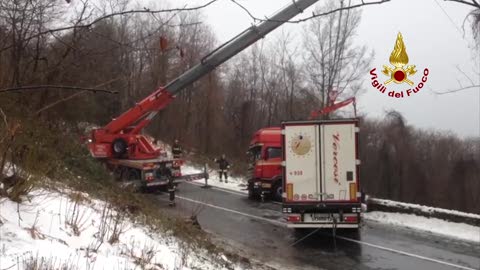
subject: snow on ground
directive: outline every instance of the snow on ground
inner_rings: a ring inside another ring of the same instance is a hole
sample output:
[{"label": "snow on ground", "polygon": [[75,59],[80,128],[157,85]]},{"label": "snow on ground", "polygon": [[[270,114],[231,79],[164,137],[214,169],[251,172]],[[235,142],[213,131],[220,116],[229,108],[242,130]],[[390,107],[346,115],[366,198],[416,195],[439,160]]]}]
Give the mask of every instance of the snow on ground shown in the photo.
[{"label": "snow on ground", "polygon": [[[228,183],[225,183],[225,179],[220,183],[219,175],[215,167],[207,169],[209,174],[208,185],[239,192],[247,194],[247,180],[243,177],[236,177],[228,176]],[[198,168],[188,164],[182,167],[182,174],[192,174],[199,173],[203,172],[203,168]],[[193,182],[201,184],[205,184],[205,179],[194,180]]]},{"label": "snow on ground", "polygon": [[435,218],[430,218],[409,214],[374,211],[372,212],[363,213],[363,219],[396,226],[400,226],[416,230],[425,231],[435,234],[471,242],[480,243],[480,227],[461,223],[457,223]]},{"label": "snow on ground", "polygon": [[421,210],[422,212],[429,213],[437,212],[438,213],[442,213],[446,214],[477,219],[480,219],[480,215],[471,213],[461,212],[459,211],[433,207],[415,204],[399,202],[390,200],[373,198],[369,199],[369,200],[377,204],[378,204],[403,208],[413,208]]},{"label": "snow on ground", "polygon": [[89,198],[87,194],[64,192],[60,193],[43,190],[36,190],[29,195],[29,200],[18,204],[5,198],[0,199],[0,269],[23,269],[34,263],[38,266],[42,261],[44,268],[52,269],[135,269],[183,269],[226,269],[224,265],[231,265],[223,254],[213,255],[204,250],[195,250],[195,254],[190,252],[168,232],[164,235],[151,231],[141,224],[134,223],[126,218],[120,213],[113,210],[105,202]]}]

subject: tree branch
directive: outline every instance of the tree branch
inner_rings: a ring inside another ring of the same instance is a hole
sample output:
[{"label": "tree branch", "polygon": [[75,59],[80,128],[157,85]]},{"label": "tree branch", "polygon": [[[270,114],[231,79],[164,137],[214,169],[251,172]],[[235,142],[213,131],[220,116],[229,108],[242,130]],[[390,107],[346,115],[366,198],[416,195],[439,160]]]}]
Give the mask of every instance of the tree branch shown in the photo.
[{"label": "tree branch", "polygon": [[[117,12],[110,13],[95,19],[92,22],[84,24],[78,24],[42,31],[29,37],[24,39],[23,41],[26,42],[44,35],[68,30],[84,28],[89,28],[98,23],[109,18],[125,15],[140,13],[148,13],[152,14],[178,12],[195,11],[209,6],[218,1],[219,0],[211,0],[203,5],[187,8],[189,7],[167,9],[159,10],[150,10],[149,8],[139,9],[135,10],[135,9],[125,11]],[[12,45],[0,49],[0,52],[9,49],[13,47]]]},{"label": "tree branch", "polygon": [[473,88],[480,88],[480,84],[476,85],[472,85],[463,87],[457,89],[449,90],[443,92],[439,92],[435,91],[434,90],[430,88],[431,91],[436,94],[439,95],[447,94],[452,93],[458,92]]},{"label": "tree branch", "polygon": [[480,8],[480,3],[475,0],[472,0],[472,2],[470,2],[462,0],[445,0],[443,1],[448,1],[455,2],[463,4],[472,6],[478,8]]},{"label": "tree branch", "polygon": [[31,86],[24,86],[9,88],[0,89],[0,93],[19,91],[25,90],[46,89],[53,89],[74,90],[81,90],[94,92],[99,92],[111,94],[118,94],[118,91],[113,91],[104,89],[88,88],[72,86],[56,85],[33,85]]},{"label": "tree branch", "polygon": [[55,106],[56,105],[69,100],[86,92],[88,91],[84,90],[79,92],[78,92],[71,95],[67,97],[63,98],[60,99],[55,101],[56,102],[51,103],[44,107],[38,110],[33,114],[37,115],[41,113],[41,112],[46,110],[50,108]]},{"label": "tree branch", "polygon": [[356,8],[369,5],[375,5],[385,3],[391,1],[389,0],[380,0],[372,2],[366,2],[362,1],[361,3],[353,5],[334,9],[324,12],[320,13],[316,13],[312,12],[312,15],[308,17],[300,19],[294,20],[282,21],[267,19],[269,18],[263,19],[259,18],[255,16],[244,6],[235,0],[229,0],[238,6],[242,9],[256,22],[272,21],[273,22],[295,23],[299,23],[307,21],[314,18],[323,16],[327,15],[343,10],[347,10]]},{"label": "tree branch", "polygon": [[[69,100],[86,92],[88,92],[87,90],[83,90],[81,91],[64,98],[62,98],[51,103],[36,111],[35,114],[37,115],[41,113],[41,112],[50,108],[56,105]],[[103,86],[111,83],[121,78],[119,77],[116,78],[97,85],[96,84],[95,88]]]}]

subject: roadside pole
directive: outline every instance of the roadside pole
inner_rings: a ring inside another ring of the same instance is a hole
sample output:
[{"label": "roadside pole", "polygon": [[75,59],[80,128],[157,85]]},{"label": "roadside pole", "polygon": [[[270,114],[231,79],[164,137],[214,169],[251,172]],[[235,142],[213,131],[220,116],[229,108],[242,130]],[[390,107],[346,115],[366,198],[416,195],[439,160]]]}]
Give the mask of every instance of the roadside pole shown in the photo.
[{"label": "roadside pole", "polygon": [[168,189],[169,195],[169,206],[175,206],[175,183],[174,185],[173,177],[169,177]]},{"label": "roadside pole", "polygon": [[208,171],[208,165],[206,162],[204,165],[204,176],[205,182],[204,186],[201,187],[204,188],[209,188],[212,187],[208,185],[208,180],[209,176]]}]

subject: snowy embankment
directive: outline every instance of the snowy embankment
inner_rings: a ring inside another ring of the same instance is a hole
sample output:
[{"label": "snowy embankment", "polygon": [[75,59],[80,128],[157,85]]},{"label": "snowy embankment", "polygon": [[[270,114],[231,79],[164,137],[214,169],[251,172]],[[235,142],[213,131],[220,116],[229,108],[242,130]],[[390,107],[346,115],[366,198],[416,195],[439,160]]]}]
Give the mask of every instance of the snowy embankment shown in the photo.
[{"label": "snowy embankment", "polygon": [[404,209],[411,212],[415,212],[420,214],[431,215],[443,215],[453,217],[457,217],[461,219],[471,219],[475,220],[480,221],[480,215],[471,213],[459,212],[461,211],[438,208],[416,204],[406,203],[384,199],[370,198],[369,201],[369,205],[380,205],[391,208],[396,209]]},{"label": "snowy embankment", "polygon": [[368,200],[369,209],[373,209],[373,212],[364,213],[364,218],[368,220],[384,223],[392,225],[401,226],[417,230],[425,231],[444,236],[472,242],[480,243],[480,215],[471,213],[467,213],[454,210],[438,208],[416,204],[406,203],[382,199],[372,198]]},{"label": "snowy embankment", "polygon": [[462,223],[452,222],[436,218],[431,218],[419,216],[413,214],[397,213],[383,212],[376,211],[372,212],[363,213],[363,218],[367,220],[396,226],[400,226],[415,230],[424,231],[439,235],[464,241],[480,243],[480,227]]},{"label": "snowy embankment", "polygon": [[[382,223],[395,226],[399,226],[421,231],[426,231],[435,234],[466,241],[471,241],[480,243],[480,227],[460,222],[452,222],[438,218],[419,216],[414,214],[376,211],[371,212],[363,213],[363,218],[366,220]],[[438,208],[379,199],[369,199],[376,203],[406,209],[417,209],[410,212],[441,213],[448,215],[453,215],[466,218],[472,218],[480,220],[480,215]],[[247,182],[245,178],[241,177],[237,177],[229,179],[229,183],[220,182],[216,170],[210,170],[210,177],[208,184],[214,186],[234,191],[246,193],[246,186]],[[184,166],[183,173],[196,173],[202,171],[192,166]],[[206,182],[202,179],[194,182],[202,183]]]},{"label": "snowy embankment", "polygon": [[193,251],[169,232],[163,233],[153,232],[141,223],[134,223],[122,213],[116,211],[106,202],[90,198],[87,194],[70,191],[54,192],[40,189],[31,192],[25,201],[18,204],[5,198],[0,199],[0,269],[22,269],[35,267],[42,269],[169,269],[224,269],[239,268],[232,265],[224,255],[212,255],[205,250],[197,249]]}]

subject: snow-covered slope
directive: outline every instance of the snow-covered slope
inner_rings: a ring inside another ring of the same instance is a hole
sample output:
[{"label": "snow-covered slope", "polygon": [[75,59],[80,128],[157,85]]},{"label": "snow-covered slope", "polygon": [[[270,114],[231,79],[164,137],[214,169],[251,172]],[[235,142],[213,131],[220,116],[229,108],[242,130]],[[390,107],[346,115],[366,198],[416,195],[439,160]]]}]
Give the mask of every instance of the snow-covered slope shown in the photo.
[{"label": "snow-covered slope", "polygon": [[0,200],[0,269],[23,269],[32,264],[41,264],[49,269],[150,269],[222,269],[241,268],[234,265],[222,254],[210,254],[205,250],[197,250],[193,252],[186,247],[170,233],[162,234],[150,230],[141,224],[135,224],[121,213],[115,211],[105,202],[92,199],[86,194],[82,194],[71,191],[55,192],[39,189],[31,193],[28,200],[19,204],[4,198]]}]

